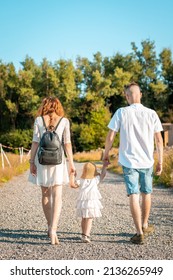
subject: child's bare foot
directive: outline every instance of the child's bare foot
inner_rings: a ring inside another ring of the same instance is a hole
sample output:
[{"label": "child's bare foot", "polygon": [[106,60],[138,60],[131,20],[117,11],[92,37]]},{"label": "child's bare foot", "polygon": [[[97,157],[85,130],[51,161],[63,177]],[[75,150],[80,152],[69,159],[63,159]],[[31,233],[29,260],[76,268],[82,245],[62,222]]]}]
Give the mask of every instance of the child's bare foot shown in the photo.
[{"label": "child's bare foot", "polygon": [[90,236],[88,236],[84,234],[82,234],[81,240],[86,243],[91,243]]}]

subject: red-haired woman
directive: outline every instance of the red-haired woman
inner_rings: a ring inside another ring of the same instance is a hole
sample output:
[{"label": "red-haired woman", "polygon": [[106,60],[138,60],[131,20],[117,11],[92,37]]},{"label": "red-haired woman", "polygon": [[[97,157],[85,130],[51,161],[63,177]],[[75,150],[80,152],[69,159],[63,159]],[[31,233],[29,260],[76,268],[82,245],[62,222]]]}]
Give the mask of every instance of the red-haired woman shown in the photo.
[{"label": "red-haired woman", "polygon": [[62,201],[62,186],[69,182],[66,160],[63,152],[63,156],[62,163],[57,165],[43,165],[39,164],[37,153],[38,148],[40,140],[45,130],[42,117],[44,118],[44,121],[47,128],[51,129],[56,126],[60,119],[62,119],[56,130],[61,142],[63,140],[65,151],[66,152],[69,164],[69,173],[75,173],[75,166],[74,166],[72,149],[70,133],[70,129],[69,120],[64,117],[64,111],[62,106],[58,98],[54,97],[48,97],[43,99],[42,104],[39,109],[37,118],[35,120],[34,127],[32,144],[31,148],[30,167],[29,181],[41,187],[42,191],[42,204],[44,213],[47,221],[48,227],[48,234],[51,240],[51,244],[59,244],[58,238],[56,234],[57,227],[61,211]]}]

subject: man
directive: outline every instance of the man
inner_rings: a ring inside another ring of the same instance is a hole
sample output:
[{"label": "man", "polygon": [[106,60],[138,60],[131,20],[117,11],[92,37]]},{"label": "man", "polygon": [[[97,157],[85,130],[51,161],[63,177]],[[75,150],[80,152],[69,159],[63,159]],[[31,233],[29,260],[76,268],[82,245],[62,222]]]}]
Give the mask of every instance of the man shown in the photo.
[{"label": "man", "polygon": [[[130,208],[132,216],[136,229],[136,234],[131,239],[131,243],[143,244],[144,240],[144,235],[150,234],[154,232],[154,225],[148,224],[148,222],[151,206],[152,179],[153,173],[153,167],[154,161],[153,157],[154,145],[154,139],[155,141],[158,158],[158,162],[156,168],[156,174],[160,175],[162,171],[163,153],[163,142],[161,134],[162,126],[160,121],[156,112],[142,105],[141,100],[142,94],[139,85],[136,83],[132,83],[126,86],[124,91],[127,101],[130,106],[119,108],[112,117],[108,126],[110,130],[109,131],[106,138],[105,151],[103,158],[103,161],[105,166],[109,164],[108,156],[114,140],[116,133],[120,130],[119,162],[122,166],[127,192],[130,202]],[[140,208],[140,192],[142,196],[142,204]],[[138,182],[140,186],[139,189]]]}]

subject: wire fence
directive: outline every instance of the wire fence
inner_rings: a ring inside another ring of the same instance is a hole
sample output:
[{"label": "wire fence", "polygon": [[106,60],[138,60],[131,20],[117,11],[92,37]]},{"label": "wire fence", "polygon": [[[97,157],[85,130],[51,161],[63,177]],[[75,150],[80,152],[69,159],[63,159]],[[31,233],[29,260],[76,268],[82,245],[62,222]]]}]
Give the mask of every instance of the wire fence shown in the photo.
[{"label": "wire fence", "polygon": [[[27,160],[29,158],[30,154],[31,151],[23,147],[19,147],[15,148],[16,147],[11,147],[4,145],[0,144],[0,149],[1,161],[2,169],[6,168],[5,167],[5,161],[9,167],[13,167],[12,166],[9,159],[7,155],[7,153],[5,153],[3,148],[11,150],[18,150],[19,152],[20,158],[20,162],[21,164]],[[25,158],[24,156],[25,154]]]}]

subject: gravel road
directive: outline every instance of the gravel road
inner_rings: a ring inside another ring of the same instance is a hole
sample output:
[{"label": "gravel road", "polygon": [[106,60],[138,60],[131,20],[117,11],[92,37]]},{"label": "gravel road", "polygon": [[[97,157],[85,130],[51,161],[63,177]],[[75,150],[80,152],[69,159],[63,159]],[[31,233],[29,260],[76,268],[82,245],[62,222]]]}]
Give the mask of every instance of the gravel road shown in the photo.
[{"label": "gravel road", "polygon": [[[41,207],[41,193],[40,188],[27,182],[28,171],[10,181],[0,188],[0,199],[1,203],[0,220],[0,260],[51,260],[116,260],[162,260],[160,259],[169,260],[173,259],[173,189],[167,189],[160,187],[154,187],[152,198],[152,208],[150,218],[150,223],[154,223],[156,231],[154,235],[148,237],[143,245],[130,244],[129,238],[135,233],[135,230],[129,209],[129,200],[126,194],[125,188],[122,176],[107,172],[106,178],[100,185],[100,191],[102,195],[102,203],[104,207],[102,211],[102,217],[94,220],[91,237],[93,242],[90,244],[81,243],[80,238],[80,220],[75,217],[75,205],[78,191],[64,186],[63,193],[63,207],[58,229],[58,233],[60,245],[56,246],[52,246],[47,236],[46,222]],[[76,163],[78,174],[81,174],[82,164]]]}]

